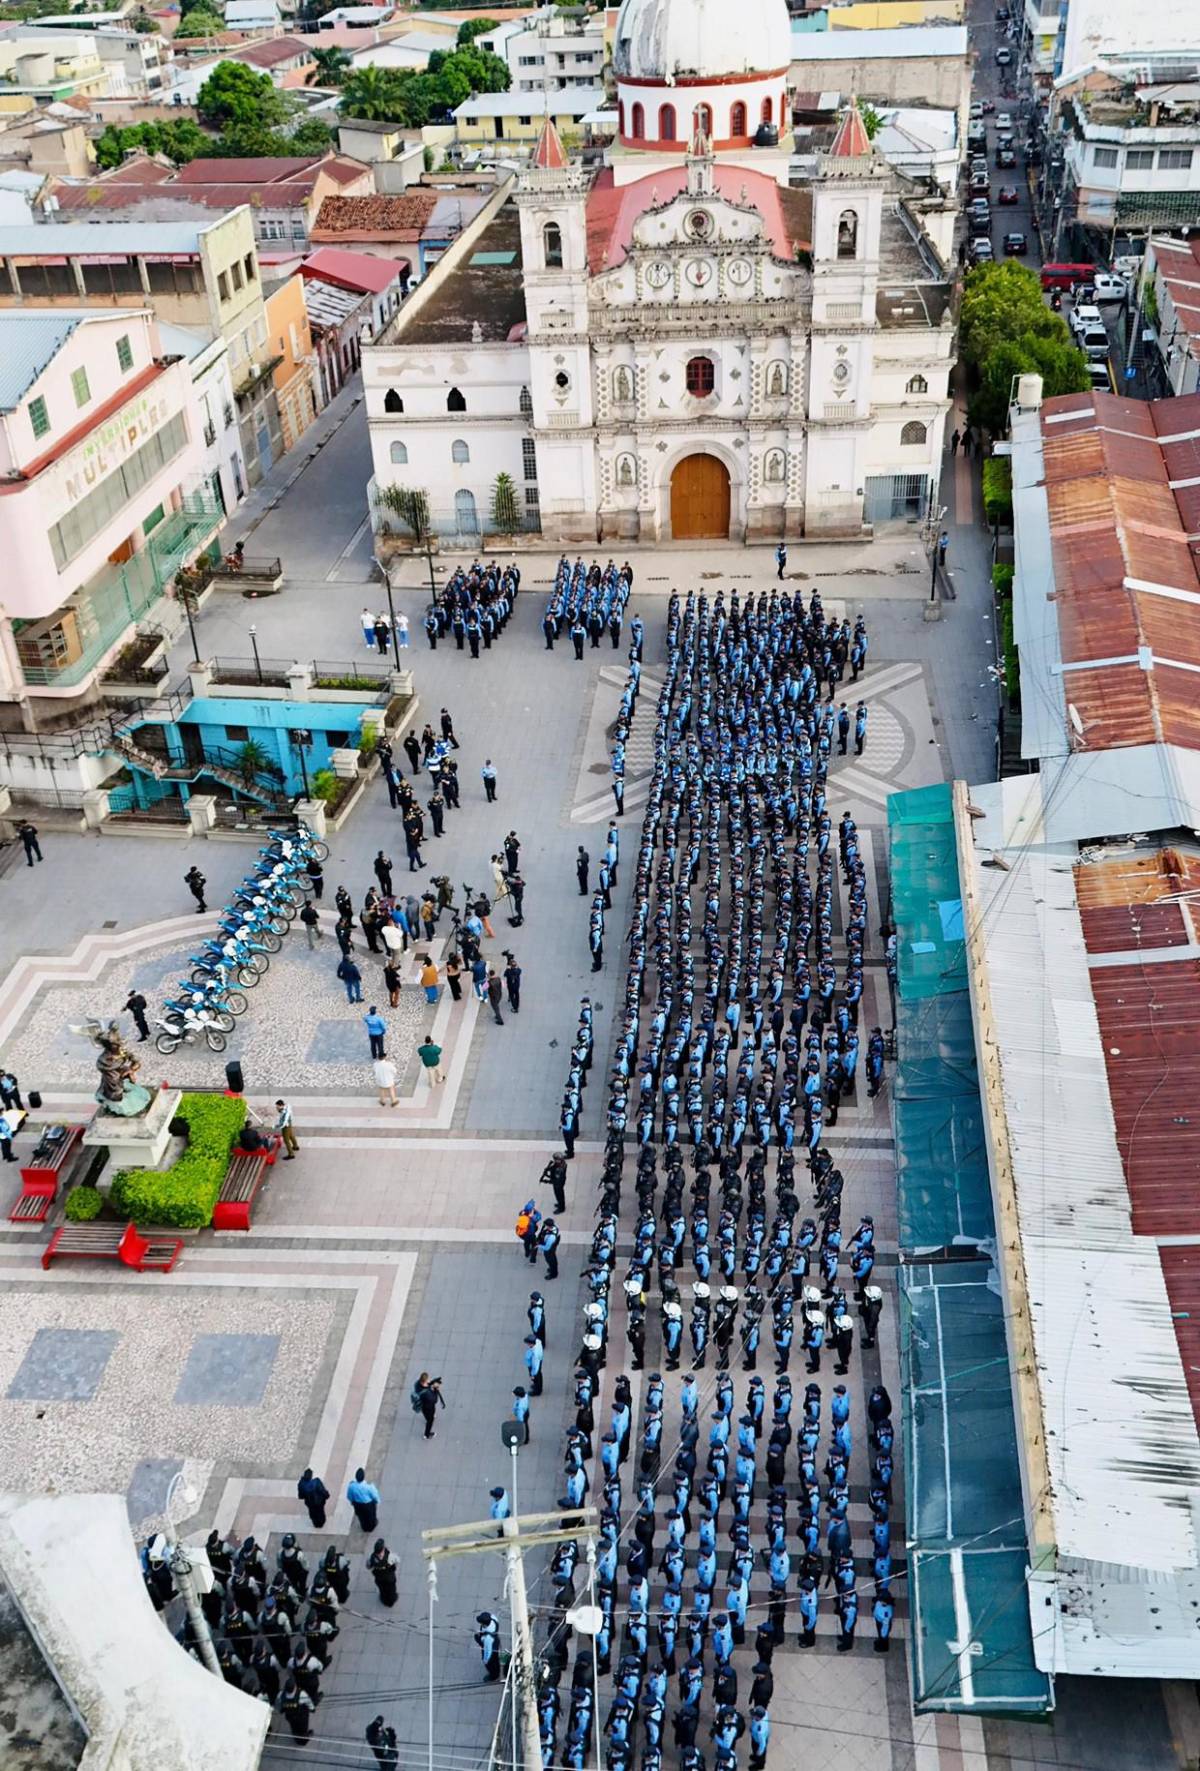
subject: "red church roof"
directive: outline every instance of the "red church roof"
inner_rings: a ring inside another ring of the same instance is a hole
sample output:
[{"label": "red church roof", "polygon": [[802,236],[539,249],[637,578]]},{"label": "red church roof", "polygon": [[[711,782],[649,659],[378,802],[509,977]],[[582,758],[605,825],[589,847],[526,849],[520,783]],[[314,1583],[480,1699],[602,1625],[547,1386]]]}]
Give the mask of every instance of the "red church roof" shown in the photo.
[{"label": "red church roof", "polygon": [[872,150],[869,137],[858,108],[856,99],[852,97],[850,105],[840,122],[829,153],[835,157],[859,158],[869,156]]},{"label": "red church roof", "polygon": [[533,157],[533,166],[543,169],[564,169],[569,165],[568,158],[552,119],[547,116],[537,143]]},{"label": "red church roof", "polygon": [[[619,263],[629,248],[636,219],[653,206],[662,206],[687,188],[687,167],[682,164],[658,170],[624,186],[616,186],[611,169],[606,169],[597,177],[586,202],[587,263],[592,276]],[[797,248],[811,248],[811,193],[780,186],[767,174],[734,165],[715,164],[711,171],[716,194],[735,204],[747,204],[759,212],[776,258],[794,260]]]}]

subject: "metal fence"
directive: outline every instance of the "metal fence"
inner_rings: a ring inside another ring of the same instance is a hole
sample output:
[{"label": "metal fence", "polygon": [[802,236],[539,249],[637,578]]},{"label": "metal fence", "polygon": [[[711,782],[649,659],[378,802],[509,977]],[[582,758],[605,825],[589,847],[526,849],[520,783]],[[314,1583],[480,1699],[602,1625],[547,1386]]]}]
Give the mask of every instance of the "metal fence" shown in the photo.
[{"label": "metal fence", "polygon": [[346,684],[351,686],[357,682],[377,687],[387,683],[393,667],[387,659],[361,657],[351,661],[313,661],[311,666],[316,682],[339,686]]},{"label": "metal fence", "polygon": [[54,787],[31,787],[15,788],[11,790],[11,802],[13,811],[20,812],[28,808],[54,808],[68,810],[79,810],[84,805],[86,790]]},{"label": "metal fence", "polygon": [[214,682],[240,686],[288,686],[289,671],[296,669],[296,662],[264,658],[218,658],[212,660]]}]

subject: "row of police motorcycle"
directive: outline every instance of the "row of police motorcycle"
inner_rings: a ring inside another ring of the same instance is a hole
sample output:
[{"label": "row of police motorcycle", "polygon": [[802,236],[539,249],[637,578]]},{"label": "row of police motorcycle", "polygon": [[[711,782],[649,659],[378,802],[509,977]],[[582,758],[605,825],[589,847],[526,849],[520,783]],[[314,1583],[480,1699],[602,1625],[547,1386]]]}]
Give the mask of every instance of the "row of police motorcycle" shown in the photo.
[{"label": "row of police motorcycle", "polygon": [[167,1056],[186,1044],[205,1044],[211,1052],[224,1052],[234,1021],[249,1006],[245,992],[258,986],[300,906],[314,893],[314,882],[308,870],[309,863],[327,859],[329,847],[302,826],[294,830],[273,831],[254,871],[246,876],[218,918],[218,933],[190,957],[191,975],[178,983],[175,995],[164,1002],[162,1014],[157,1018],[156,1050]]}]

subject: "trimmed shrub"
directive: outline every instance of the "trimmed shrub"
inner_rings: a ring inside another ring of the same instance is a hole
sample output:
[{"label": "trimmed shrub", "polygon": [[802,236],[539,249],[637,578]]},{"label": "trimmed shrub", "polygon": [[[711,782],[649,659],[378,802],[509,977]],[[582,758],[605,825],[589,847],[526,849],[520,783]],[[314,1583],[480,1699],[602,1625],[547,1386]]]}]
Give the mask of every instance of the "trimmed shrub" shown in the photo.
[{"label": "trimmed shrub", "polygon": [[1010,564],[995,564],[992,569],[992,579],[995,592],[997,596],[1002,598],[1011,596],[1014,576],[1014,567]]},{"label": "trimmed shrub", "polygon": [[111,1203],[120,1213],[138,1223],[195,1229],[209,1225],[229,1159],[246,1119],[247,1107],[243,1098],[184,1093],[177,1114],[187,1124],[188,1146],[176,1163],[167,1170],[121,1170],[114,1176],[110,1192]]},{"label": "trimmed shrub", "polygon": [[68,1221],[80,1223],[89,1222],[98,1217],[104,1206],[104,1197],[96,1187],[85,1185],[78,1185],[68,1194],[64,1209]]},{"label": "trimmed shrub", "polygon": [[1010,527],[1013,519],[1011,460],[1006,457],[991,457],[984,462],[982,472],[982,487],[985,519],[989,526],[994,526],[997,522]]}]

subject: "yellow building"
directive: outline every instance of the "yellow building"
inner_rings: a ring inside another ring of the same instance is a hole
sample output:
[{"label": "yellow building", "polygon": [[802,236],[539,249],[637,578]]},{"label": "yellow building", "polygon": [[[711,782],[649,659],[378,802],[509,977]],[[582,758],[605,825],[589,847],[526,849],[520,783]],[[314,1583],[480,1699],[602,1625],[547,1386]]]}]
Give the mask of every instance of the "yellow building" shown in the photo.
[{"label": "yellow building", "polygon": [[535,145],[545,123],[548,106],[551,120],[561,136],[568,141],[578,134],[581,118],[604,105],[605,97],[602,88],[559,89],[550,93],[514,92],[475,95],[454,111],[457,145],[482,150],[499,143]]},{"label": "yellow building", "polygon": [[303,280],[297,273],[271,289],[265,299],[269,342],[275,363],[272,372],[279,410],[284,449],[290,450],[315,418],[312,373],[314,349],[303,291]]},{"label": "yellow building", "polygon": [[834,0],[826,9],[828,28],[832,31],[848,29],[882,29],[938,23],[961,24],[964,19],[964,0],[846,0],[845,5]]}]

